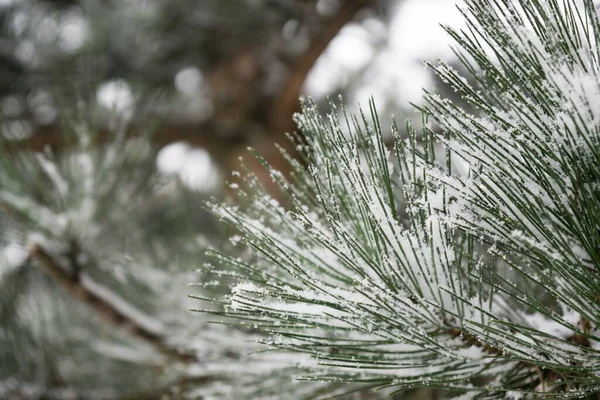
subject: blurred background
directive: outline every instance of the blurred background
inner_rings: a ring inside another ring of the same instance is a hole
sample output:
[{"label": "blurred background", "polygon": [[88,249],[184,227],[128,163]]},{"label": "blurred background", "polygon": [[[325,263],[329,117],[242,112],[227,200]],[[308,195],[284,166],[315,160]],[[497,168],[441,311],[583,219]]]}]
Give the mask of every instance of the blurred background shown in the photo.
[{"label": "blurred background", "polygon": [[[208,282],[199,282],[193,271],[203,265],[206,247],[228,247],[226,232],[205,212],[201,202],[209,197],[228,198],[226,184],[232,171],[240,169],[240,157],[268,188],[272,181],[246,149],[253,146],[271,164],[285,172],[287,167],[274,142],[294,152],[284,134],[295,130],[293,115],[299,111],[299,96],[310,96],[327,111],[329,94],[335,101],[340,93],[351,112],[373,96],[384,124],[418,117],[410,103],[419,104],[423,87],[452,95],[423,64],[422,60],[457,62],[440,22],[461,28],[462,18],[454,0],[30,0],[0,0],[0,314],[0,399],[168,398],[197,397],[278,398],[271,387],[239,381],[237,386],[222,383],[233,362],[246,369],[257,361],[245,361],[252,332],[206,325],[205,318],[187,310],[200,307],[187,294],[221,293]],[[251,387],[264,392],[241,392]]]},{"label": "blurred background", "polygon": [[[454,57],[440,23],[460,24],[461,18],[453,0],[180,0],[52,1],[0,0],[2,34],[0,44],[0,102],[2,114],[2,136],[12,148],[40,150],[47,146],[56,149],[62,146],[60,107],[73,90],[81,98],[92,99],[95,113],[118,114],[133,124],[148,124],[148,116],[152,117],[153,143],[166,149],[159,156],[159,165],[165,172],[180,173],[186,183],[200,191],[218,190],[229,169],[234,168],[238,157],[249,145],[261,148],[294,130],[293,113],[298,111],[298,96],[306,95],[323,104],[328,96],[342,94],[349,108],[364,103],[373,95],[383,116],[394,115],[400,121],[414,113],[408,102],[419,103],[422,87],[433,87],[433,75],[421,64],[423,59],[453,61]],[[141,104],[145,105],[143,114],[135,108]]]}]

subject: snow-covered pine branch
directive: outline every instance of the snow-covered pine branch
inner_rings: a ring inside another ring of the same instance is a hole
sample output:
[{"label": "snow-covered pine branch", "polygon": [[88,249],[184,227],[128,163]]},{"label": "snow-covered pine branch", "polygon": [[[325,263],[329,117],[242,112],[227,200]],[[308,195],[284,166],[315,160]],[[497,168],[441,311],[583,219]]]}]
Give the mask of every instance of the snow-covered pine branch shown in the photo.
[{"label": "snow-covered pine branch", "polygon": [[[236,207],[215,203],[211,207],[220,218],[235,227],[252,254],[240,259],[216,251],[206,273],[235,278],[230,294],[222,302],[226,319],[262,330],[265,344],[283,352],[302,355],[303,380],[356,383],[402,390],[418,387],[439,387],[487,398],[519,397],[534,393],[576,398],[600,391],[600,122],[600,22],[592,0],[529,0],[511,1],[467,0],[464,10],[469,26],[463,33],[447,28],[459,45],[457,52],[474,79],[472,84],[443,62],[432,68],[478,110],[472,114],[429,92],[422,110],[426,122],[419,132],[408,125],[406,139],[393,127],[393,149],[389,150],[373,104],[368,115],[348,116],[344,110],[323,117],[309,100],[297,122],[307,140],[308,171],[297,163],[291,182],[272,169],[272,178],[282,186],[283,205],[264,192],[250,173],[245,177],[246,186],[238,189],[242,205]],[[467,173],[461,173],[456,163],[466,166]]]}]

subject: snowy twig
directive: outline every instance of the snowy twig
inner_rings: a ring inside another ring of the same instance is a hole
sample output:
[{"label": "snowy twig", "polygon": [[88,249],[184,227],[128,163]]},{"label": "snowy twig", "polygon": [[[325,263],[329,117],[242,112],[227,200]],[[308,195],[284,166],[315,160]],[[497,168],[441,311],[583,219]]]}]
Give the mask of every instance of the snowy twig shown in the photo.
[{"label": "snowy twig", "polygon": [[133,336],[143,340],[151,345],[161,353],[169,357],[185,363],[198,362],[197,358],[192,354],[180,350],[166,344],[165,340],[162,334],[162,326],[152,320],[111,292],[80,272],[69,273],[50,255],[38,243],[34,243],[29,246],[29,256],[41,266],[47,274],[63,287],[70,295],[89,306],[101,316],[116,326],[127,331]]}]

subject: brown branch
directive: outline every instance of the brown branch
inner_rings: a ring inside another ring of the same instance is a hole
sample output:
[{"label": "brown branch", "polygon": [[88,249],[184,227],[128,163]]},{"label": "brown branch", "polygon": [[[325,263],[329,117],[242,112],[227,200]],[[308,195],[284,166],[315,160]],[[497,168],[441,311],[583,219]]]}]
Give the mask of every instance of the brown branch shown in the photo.
[{"label": "brown branch", "polygon": [[176,397],[170,397],[179,395],[188,388],[197,385],[202,385],[211,383],[223,379],[223,377],[208,375],[204,376],[184,376],[169,384],[140,393],[129,395],[119,398],[119,400],[158,400],[174,398]]},{"label": "brown branch", "polygon": [[91,397],[66,389],[40,390],[35,392],[30,388],[24,388],[20,389],[16,389],[6,394],[7,397],[3,397],[4,399],[17,400],[42,400],[46,399],[59,400],[100,400],[104,398],[100,397]]},{"label": "brown branch", "polygon": [[471,334],[462,331],[457,328],[452,328],[447,332],[454,338],[458,337],[466,344],[470,346],[474,346],[483,349],[487,353],[491,355],[504,355],[504,351],[495,347],[490,344],[482,342],[478,338]]},{"label": "brown branch", "polygon": [[14,400],[42,400],[46,399],[59,400],[107,400],[106,394],[100,391],[94,392],[90,391],[82,392],[78,392],[72,389],[66,388],[52,388],[30,384],[24,384],[14,380],[0,380],[0,398]]},{"label": "brown branch", "polygon": [[[230,68],[239,67],[238,63],[247,59],[241,56],[241,61],[234,57],[231,65],[225,62],[220,75],[218,67],[211,73],[211,77],[223,75],[225,79],[216,80],[209,85],[217,94],[214,100],[217,113],[210,120],[198,123],[185,123],[170,121],[158,127],[151,135],[152,143],[159,147],[178,141],[184,141],[193,146],[205,147],[210,150],[228,150],[239,145],[246,147],[245,139],[254,131],[267,132],[277,135],[294,130],[292,116],[298,109],[301,90],[308,74],[320,56],[332,40],[347,23],[351,21],[359,11],[369,5],[374,0],[343,0],[339,11],[333,16],[323,22],[323,28],[313,38],[306,51],[293,62],[289,75],[278,94],[270,102],[270,108],[263,118],[254,121],[249,113],[254,104],[248,101],[240,101],[239,96],[256,99],[260,90],[254,73],[240,76],[231,73]],[[75,143],[74,136],[68,133],[70,129],[67,125],[56,125],[36,127],[35,132],[31,137],[19,140],[0,140],[0,147],[4,147],[10,153],[16,153],[26,150],[37,152],[44,150],[48,146],[56,150]],[[232,89],[235,113],[226,113],[223,117],[220,110],[228,108],[217,101],[223,94],[224,88],[232,85],[236,86]],[[106,128],[100,128],[97,136],[98,144],[103,144],[112,137]],[[145,128],[147,121],[139,121],[134,123],[132,131],[136,131],[135,125]]]},{"label": "brown branch", "polygon": [[298,109],[301,90],[308,74],[318,59],[342,28],[353,19],[358,12],[372,2],[369,0],[343,0],[339,10],[335,15],[327,20],[324,27],[318,36],[313,39],[308,48],[295,62],[288,78],[283,88],[273,103],[271,114],[271,122],[272,132],[279,133],[292,130],[293,126],[292,116]]},{"label": "brown branch", "polygon": [[[481,348],[487,353],[491,355],[505,355],[504,351],[488,343],[483,342],[473,335],[456,328],[450,328],[447,333],[453,337],[460,337],[465,344]],[[589,338],[582,334],[577,332],[575,332],[565,340],[583,347],[590,347],[591,345]],[[583,331],[587,333],[591,330],[591,323],[587,320],[582,318],[579,323],[582,327]]]},{"label": "brown branch", "polygon": [[[529,368],[534,369],[538,373],[539,379],[543,392],[547,392],[546,383],[553,383],[554,387],[550,392],[558,391],[566,379],[564,375],[551,369],[542,369],[538,366],[529,362],[522,361],[518,363],[518,367],[523,368]],[[505,356],[506,352],[488,343],[483,342],[475,336],[467,332],[461,331],[460,329],[451,327],[445,332],[455,338],[460,338],[466,345],[473,346],[480,348],[487,354],[495,356]],[[583,347],[591,347],[590,339],[580,332],[575,332],[565,340]],[[584,333],[588,333],[592,328],[591,324],[586,318],[581,318],[579,323]]]},{"label": "brown branch", "polygon": [[[577,332],[567,339],[567,340],[580,346],[586,347],[590,347],[591,345],[589,338],[582,334]],[[590,321],[582,317],[579,322],[579,324],[584,332],[587,333],[591,332],[592,326]]]},{"label": "brown branch", "polygon": [[[202,123],[166,123],[149,132],[149,137],[153,144],[160,147],[183,140],[191,145],[212,149],[227,148],[243,137],[244,132],[233,131],[216,125],[210,121]],[[52,125],[50,126],[36,128],[35,134],[28,138],[20,140],[12,140],[0,139],[0,147],[13,154],[24,151],[42,152],[46,147],[57,149],[67,145],[76,143],[76,135],[71,134],[72,129],[67,125]],[[105,144],[114,136],[108,128],[98,128],[95,137],[98,144]],[[130,136],[145,134],[147,128],[141,120],[139,127],[133,125],[128,131]]]},{"label": "brown branch", "polygon": [[193,354],[187,353],[168,345],[159,329],[146,323],[133,315],[128,310],[131,306],[125,308],[116,303],[123,301],[119,299],[112,299],[102,293],[108,291],[78,272],[69,272],[62,266],[38,244],[31,244],[29,248],[29,255],[31,259],[36,261],[49,276],[66,290],[70,295],[93,309],[99,315],[117,327],[128,332],[133,336],[142,340],[149,344],[162,354],[180,362],[189,363],[199,361]]}]

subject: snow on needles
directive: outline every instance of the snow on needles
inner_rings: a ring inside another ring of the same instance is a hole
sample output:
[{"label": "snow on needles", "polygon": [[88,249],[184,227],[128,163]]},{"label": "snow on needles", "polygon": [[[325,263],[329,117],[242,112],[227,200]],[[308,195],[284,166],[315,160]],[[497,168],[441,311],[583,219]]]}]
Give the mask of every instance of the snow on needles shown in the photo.
[{"label": "snow on needles", "polygon": [[[263,342],[281,351],[309,354],[315,358],[303,379],[342,382],[371,381],[404,388],[434,386],[473,391],[545,391],[556,382],[540,382],[539,370],[552,371],[573,396],[587,392],[582,380],[595,381],[600,367],[596,327],[600,322],[598,266],[600,255],[597,243],[600,230],[600,107],[599,52],[600,24],[592,3],[537,1],[495,2],[472,0],[466,2],[467,31],[446,30],[458,43],[457,53],[473,76],[468,80],[444,62],[432,66],[441,79],[458,91],[471,106],[470,112],[433,93],[425,93],[424,128],[418,132],[408,123],[404,134],[393,127],[393,144],[387,143],[374,104],[352,117],[342,107],[323,117],[312,102],[305,100],[298,124],[309,144],[308,170],[296,164],[293,184],[271,171],[286,197],[285,202],[274,202],[249,174],[245,179],[249,192],[240,192],[244,208],[212,203],[214,213],[237,229],[253,252],[251,257],[242,259],[219,254],[219,260],[237,272],[240,283],[233,284],[224,315],[243,320],[269,337]],[[476,387],[474,377],[484,377],[484,386]],[[218,268],[210,266],[206,273],[219,275]],[[458,159],[464,167],[451,168]]]}]

